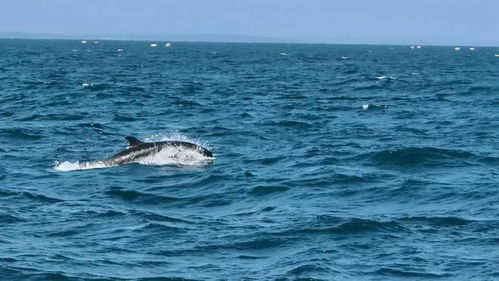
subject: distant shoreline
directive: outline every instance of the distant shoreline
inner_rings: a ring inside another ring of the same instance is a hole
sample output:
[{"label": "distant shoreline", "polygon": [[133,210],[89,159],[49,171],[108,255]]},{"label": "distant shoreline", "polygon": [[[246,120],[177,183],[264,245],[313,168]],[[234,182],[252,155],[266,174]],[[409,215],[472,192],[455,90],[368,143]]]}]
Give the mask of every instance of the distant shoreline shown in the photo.
[{"label": "distant shoreline", "polygon": [[352,43],[338,42],[334,43],[322,42],[312,42],[289,39],[285,39],[238,35],[213,35],[209,34],[193,35],[179,35],[150,37],[146,36],[126,36],[88,35],[67,35],[39,33],[11,32],[0,32],[0,39],[36,40],[69,40],[106,41],[152,42],[175,42],[198,43],[230,43],[253,44],[276,44],[330,45],[348,45],[389,46],[404,46],[419,45],[427,47],[469,47],[494,48],[499,46],[487,45],[457,44],[435,44],[411,43]]}]

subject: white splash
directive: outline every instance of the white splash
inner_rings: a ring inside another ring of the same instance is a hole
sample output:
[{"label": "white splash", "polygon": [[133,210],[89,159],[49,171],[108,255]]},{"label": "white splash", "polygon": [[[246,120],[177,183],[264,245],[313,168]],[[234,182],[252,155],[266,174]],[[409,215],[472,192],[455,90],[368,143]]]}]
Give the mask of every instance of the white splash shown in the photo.
[{"label": "white splash", "polygon": [[58,162],[56,161],[54,166],[54,170],[64,172],[69,171],[82,170],[95,169],[109,167],[112,165],[107,165],[101,161],[89,162],[81,162],[77,161],[73,162],[68,161]]},{"label": "white splash", "polygon": [[292,54],[281,52],[280,55],[285,56],[289,56]]},{"label": "white splash", "polygon": [[151,42],[150,47],[156,47],[159,45],[156,43],[152,43]]},{"label": "white splash", "polygon": [[213,158],[208,157],[204,156],[196,150],[183,149],[178,147],[172,147],[167,147],[163,149],[159,152],[155,154],[142,158],[138,161],[139,164],[148,165],[164,165],[187,166],[203,166],[210,162]]},{"label": "white splash", "polygon": [[171,42],[167,42],[166,44],[165,42],[165,47],[171,47],[172,45],[172,43]]},{"label": "white splash", "polygon": [[174,132],[164,133],[154,134],[144,138],[142,139],[146,142],[150,142],[171,141],[183,141],[193,143],[200,146],[210,149],[209,145],[205,142],[201,141],[197,139],[190,138],[183,134],[178,131],[172,131]]},{"label": "white splash", "polygon": [[462,49],[459,47],[455,47],[454,50],[456,51],[460,51]]},{"label": "white splash", "polygon": [[375,76],[375,79],[382,80],[387,78],[389,77],[385,75],[381,75],[379,76]]},{"label": "white splash", "polygon": [[86,40],[82,40],[81,43],[82,44],[86,44],[88,42]]}]

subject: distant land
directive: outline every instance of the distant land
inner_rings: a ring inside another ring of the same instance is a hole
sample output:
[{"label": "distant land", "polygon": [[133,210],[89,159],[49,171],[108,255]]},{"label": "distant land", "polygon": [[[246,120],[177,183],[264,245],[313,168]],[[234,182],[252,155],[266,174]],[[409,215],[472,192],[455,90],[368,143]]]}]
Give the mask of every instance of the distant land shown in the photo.
[{"label": "distant land", "polygon": [[242,35],[216,34],[202,34],[180,35],[156,35],[152,34],[148,35],[120,35],[98,34],[61,34],[41,33],[19,32],[0,32],[0,38],[25,39],[58,39],[87,40],[124,40],[131,41],[135,40],[140,41],[181,41],[204,42],[239,42],[262,43],[308,43],[303,41],[286,38],[275,38],[254,36]]},{"label": "distant land", "polygon": [[351,38],[336,38],[337,41],[333,42],[328,41],[326,42],[296,39],[292,38],[278,38],[259,36],[228,34],[187,34],[183,35],[175,34],[170,35],[160,34],[144,34],[140,35],[130,34],[67,34],[45,33],[0,31],[0,38],[23,39],[54,39],[77,40],[106,40],[129,41],[172,41],[195,42],[213,42],[256,43],[281,43],[314,44],[340,44],[363,45],[414,45],[437,46],[484,47],[498,47],[490,44],[474,44],[471,41],[455,39],[451,41],[462,43],[450,44],[446,44],[440,43],[436,40],[424,41],[426,40],[415,41],[408,39],[391,42],[388,39],[386,42],[380,38],[380,40],[373,42],[366,42],[355,40]]}]

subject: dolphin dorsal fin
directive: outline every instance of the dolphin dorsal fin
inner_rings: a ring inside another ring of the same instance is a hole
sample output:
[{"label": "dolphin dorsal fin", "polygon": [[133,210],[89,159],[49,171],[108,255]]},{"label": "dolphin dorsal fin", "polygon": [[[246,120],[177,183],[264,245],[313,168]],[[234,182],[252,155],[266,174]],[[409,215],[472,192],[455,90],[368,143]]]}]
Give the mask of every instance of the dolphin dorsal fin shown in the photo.
[{"label": "dolphin dorsal fin", "polygon": [[126,136],[125,139],[129,142],[131,147],[134,146],[136,146],[142,144],[143,142],[134,137],[128,136]]}]

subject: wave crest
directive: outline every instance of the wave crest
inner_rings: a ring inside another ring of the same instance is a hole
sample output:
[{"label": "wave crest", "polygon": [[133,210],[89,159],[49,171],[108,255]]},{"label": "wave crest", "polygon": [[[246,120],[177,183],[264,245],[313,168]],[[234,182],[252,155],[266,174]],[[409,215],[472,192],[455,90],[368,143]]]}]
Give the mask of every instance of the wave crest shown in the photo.
[{"label": "wave crest", "polygon": [[417,166],[427,166],[431,167],[438,166],[444,166],[449,167],[462,164],[467,161],[472,160],[477,157],[472,153],[464,151],[445,149],[430,147],[408,147],[403,148],[384,150],[361,155],[361,157],[376,165],[390,165],[402,167]]}]

